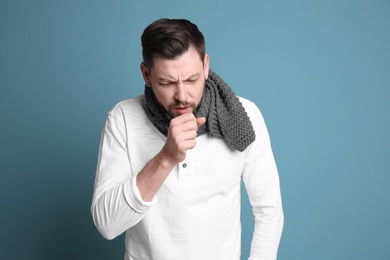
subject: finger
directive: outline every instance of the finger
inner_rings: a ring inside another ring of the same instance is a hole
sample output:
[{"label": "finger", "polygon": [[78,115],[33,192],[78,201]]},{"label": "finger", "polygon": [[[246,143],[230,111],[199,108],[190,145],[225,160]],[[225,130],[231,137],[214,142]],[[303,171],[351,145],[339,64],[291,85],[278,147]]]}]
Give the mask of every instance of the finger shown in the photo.
[{"label": "finger", "polygon": [[189,121],[194,121],[194,123],[196,119],[195,116],[191,113],[187,113],[176,117],[171,120],[171,124],[174,125],[182,124]]},{"label": "finger", "polygon": [[200,118],[196,118],[196,122],[198,127],[202,125],[206,122],[206,118],[204,117],[198,117]]},{"label": "finger", "polygon": [[197,136],[197,131],[193,130],[189,131],[187,131],[182,133],[182,138],[185,140],[194,140]]},{"label": "finger", "polygon": [[186,141],[187,145],[187,149],[193,149],[196,145],[196,140],[194,139],[192,140],[190,140]]},{"label": "finger", "polygon": [[183,132],[192,131],[196,131],[198,130],[198,126],[195,120],[191,121],[182,122],[181,124],[171,124],[170,128],[172,132],[172,133],[179,134]]}]

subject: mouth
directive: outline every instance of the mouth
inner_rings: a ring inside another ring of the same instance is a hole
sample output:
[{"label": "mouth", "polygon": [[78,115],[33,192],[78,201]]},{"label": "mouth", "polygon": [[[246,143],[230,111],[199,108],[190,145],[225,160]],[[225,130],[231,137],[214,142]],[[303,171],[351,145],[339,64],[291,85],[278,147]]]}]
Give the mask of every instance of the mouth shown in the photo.
[{"label": "mouth", "polygon": [[181,115],[187,113],[188,113],[191,107],[175,107],[174,110],[174,112],[175,110],[177,114]]},{"label": "mouth", "polygon": [[181,102],[177,101],[170,105],[168,110],[170,115],[173,117],[179,116],[188,113],[193,113],[195,110],[195,103],[191,102]]}]

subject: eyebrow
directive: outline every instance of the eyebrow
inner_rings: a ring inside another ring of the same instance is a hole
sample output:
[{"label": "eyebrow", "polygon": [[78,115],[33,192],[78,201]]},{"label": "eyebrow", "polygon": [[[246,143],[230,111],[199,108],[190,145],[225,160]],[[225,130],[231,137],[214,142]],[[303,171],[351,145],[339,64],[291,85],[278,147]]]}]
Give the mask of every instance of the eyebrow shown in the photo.
[{"label": "eyebrow", "polygon": [[[196,78],[197,79],[200,75],[199,71],[198,73],[195,73],[191,75],[182,81],[192,80]],[[164,82],[177,82],[177,81],[172,79],[161,77],[159,77],[158,80],[159,82],[163,81]]]}]

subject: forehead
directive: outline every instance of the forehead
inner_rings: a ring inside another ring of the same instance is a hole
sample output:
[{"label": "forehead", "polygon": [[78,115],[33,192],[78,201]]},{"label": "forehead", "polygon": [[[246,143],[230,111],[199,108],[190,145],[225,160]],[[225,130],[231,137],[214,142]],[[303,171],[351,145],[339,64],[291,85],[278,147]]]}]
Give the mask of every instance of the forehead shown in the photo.
[{"label": "forehead", "polygon": [[154,77],[172,79],[182,79],[190,76],[195,73],[200,73],[203,68],[203,61],[201,60],[199,55],[195,48],[191,47],[187,51],[181,55],[174,59],[170,59],[159,57],[154,58],[154,65],[151,69],[151,75]]}]

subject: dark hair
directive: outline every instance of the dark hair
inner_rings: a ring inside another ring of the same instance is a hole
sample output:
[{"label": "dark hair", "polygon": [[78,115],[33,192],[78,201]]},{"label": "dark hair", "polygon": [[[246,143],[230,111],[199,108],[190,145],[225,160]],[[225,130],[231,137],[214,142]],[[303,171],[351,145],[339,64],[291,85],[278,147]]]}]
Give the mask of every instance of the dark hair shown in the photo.
[{"label": "dark hair", "polygon": [[142,54],[144,63],[148,69],[153,68],[154,57],[161,57],[171,59],[173,59],[179,56],[185,52],[192,46],[196,49],[202,62],[205,55],[205,42],[204,37],[196,25],[185,19],[171,19],[163,18],[155,21],[145,28],[141,38],[142,46]]}]

